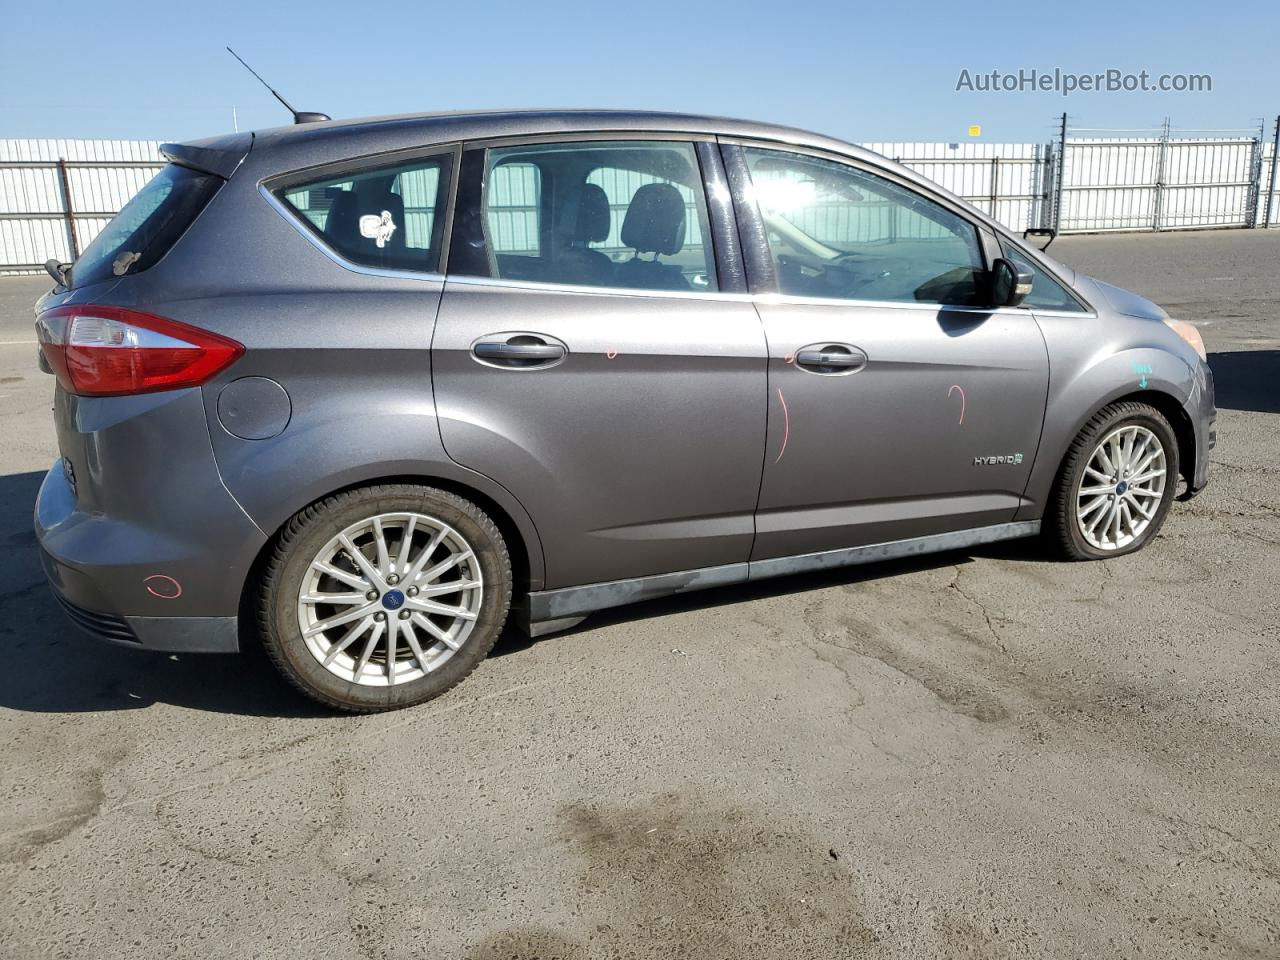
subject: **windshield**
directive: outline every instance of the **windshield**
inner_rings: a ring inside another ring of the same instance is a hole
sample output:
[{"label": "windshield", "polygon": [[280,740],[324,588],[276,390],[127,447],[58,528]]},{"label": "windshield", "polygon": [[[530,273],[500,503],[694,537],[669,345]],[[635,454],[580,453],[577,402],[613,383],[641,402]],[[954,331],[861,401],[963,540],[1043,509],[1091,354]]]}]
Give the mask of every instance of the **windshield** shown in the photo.
[{"label": "windshield", "polygon": [[70,287],[78,287],[147,269],[162,257],[196,217],[223,181],[219,177],[170,163],[143,187],[90,243],[72,265]]}]

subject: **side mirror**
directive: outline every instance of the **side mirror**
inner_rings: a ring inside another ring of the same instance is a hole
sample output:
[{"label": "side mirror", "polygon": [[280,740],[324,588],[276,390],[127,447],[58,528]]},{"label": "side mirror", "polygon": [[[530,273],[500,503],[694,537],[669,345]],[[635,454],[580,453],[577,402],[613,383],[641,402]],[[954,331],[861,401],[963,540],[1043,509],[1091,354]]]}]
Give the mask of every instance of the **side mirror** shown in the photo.
[{"label": "side mirror", "polygon": [[1050,229],[1031,228],[1024,231],[1023,238],[1026,242],[1040,252],[1045,251],[1056,237],[1056,230]]},{"label": "side mirror", "polygon": [[43,266],[50,277],[54,279],[59,288],[68,288],[68,278],[67,274],[70,264],[62,263],[55,259],[51,258],[45,262]]},{"label": "side mirror", "polygon": [[993,263],[989,272],[990,282],[990,300],[993,307],[1017,307],[1032,290],[1033,278],[1031,272],[1017,268],[1013,262],[1004,258],[998,258]]}]

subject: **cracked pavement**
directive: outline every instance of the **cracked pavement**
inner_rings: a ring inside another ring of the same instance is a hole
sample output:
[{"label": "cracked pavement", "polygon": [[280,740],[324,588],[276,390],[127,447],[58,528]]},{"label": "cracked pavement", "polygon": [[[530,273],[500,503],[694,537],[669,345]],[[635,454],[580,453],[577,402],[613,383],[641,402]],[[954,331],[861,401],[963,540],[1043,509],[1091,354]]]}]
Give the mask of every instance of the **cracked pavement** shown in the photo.
[{"label": "cracked pavement", "polygon": [[0,810],[0,957],[457,957],[472,960],[699,957],[1280,957],[1280,374],[1280,230],[1063,238],[1052,252],[1081,270],[1145,293],[1202,328],[1217,378],[1220,414],[1209,489],[1173,510],[1161,536],[1140,554],[1104,563],[1049,563],[1021,542],[702,593],[599,614],[571,633],[531,643],[510,630],[475,675],[446,697],[405,713],[355,718],[325,715],[276,678],[263,655],[168,657],[103,646],[74,634],[43,585],[30,528],[31,502],[55,451],[48,410],[52,382],[34,368],[29,306],[46,281],[0,279],[0,641],[8,654],[0,685],[4,803]]}]

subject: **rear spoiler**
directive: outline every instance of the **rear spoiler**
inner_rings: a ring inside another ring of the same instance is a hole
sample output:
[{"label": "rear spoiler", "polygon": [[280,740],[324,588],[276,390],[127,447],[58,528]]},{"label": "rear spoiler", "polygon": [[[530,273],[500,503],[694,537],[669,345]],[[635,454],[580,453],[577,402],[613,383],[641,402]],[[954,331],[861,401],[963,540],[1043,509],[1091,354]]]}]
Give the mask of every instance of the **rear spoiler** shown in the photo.
[{"label": "rear spoiler", "polygon": [[166,143],[161,145],[160,152],[165,158],[175,163],[227,179],[232,175],[248,154],[253,144],[253,134],[246,133],[236,135],[207,139],[184,144]]}]

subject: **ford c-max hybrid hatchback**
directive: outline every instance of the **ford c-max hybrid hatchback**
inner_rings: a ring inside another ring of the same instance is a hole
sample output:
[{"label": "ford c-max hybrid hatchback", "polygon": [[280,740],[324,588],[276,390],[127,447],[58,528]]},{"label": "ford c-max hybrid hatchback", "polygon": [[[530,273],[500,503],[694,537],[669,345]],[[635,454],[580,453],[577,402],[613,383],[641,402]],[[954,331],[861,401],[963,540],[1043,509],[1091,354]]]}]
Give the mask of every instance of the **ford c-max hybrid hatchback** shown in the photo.
[{"label": "ford c-max hybrid hatchback", "polygon": [[165,651],[234,651],[256,633],[283,674],[309,695],[343,710],[376,711],[420,702],[453,687],[485,657],[510,616],[535,635],[568,627],[593,611],[663,594],[1039,534],[1065,558],[1101,559],[1138,550],[1160,530],[1181,480],[1187,497],[1205,485],[1215,420],[1212,381],[1197,330],[1142,298],[1056,263],[965,202],[879,154],[799,130],[695,116],[611,112],[520,112],[320,122],[165,147],[166,165],[72,264],[50,267],[61,283],[37,305],[42,361],[57,379],[54,413],[61,454],[41,486],[34,519],[47,574],[70,618],[93,634],[127,645]]}]

